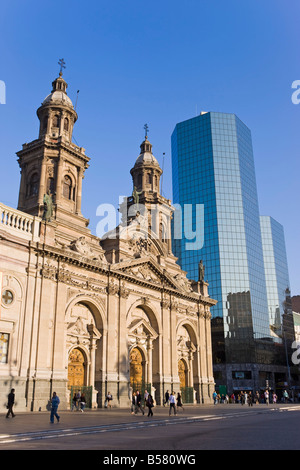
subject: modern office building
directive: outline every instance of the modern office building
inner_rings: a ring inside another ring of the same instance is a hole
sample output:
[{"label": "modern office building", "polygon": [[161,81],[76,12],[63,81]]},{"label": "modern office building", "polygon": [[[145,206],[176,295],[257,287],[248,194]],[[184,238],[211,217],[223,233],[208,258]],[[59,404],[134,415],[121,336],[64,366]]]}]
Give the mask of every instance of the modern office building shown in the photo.
[{"label": "modern office building", "polygon": [[290,285],[286,252],[284,232],[283,226],[270,216],[260,216],[263,252],[266,284],[268,303],[269,318],[271,330],[280,335],[281,330],[282,316],[285,312],[286,295]]},{"label": "modern office building", "polygon": [[[216,385],[226,384],[228,391],[263,388],[268,379],[274,385],[284,374],[279,352],[282,352],[282,341],[270,326],[269,309],[283,301],[277,288],[276,303],[270,281],[266,282],[261,226],[266,227],[266,219],[260,220],[251,133],[247,126],[235,114],[208,112],[177,124],[172,135],[173,204],[182,217],[181,231],[176,224],[172,234],[175,255],[179,258],[179,262],[191,280],[197,277],[199,260],[205,265],[205,278],[209,283],[209,293],[219,303],[211,309],[214,370]],[[267,238],[273,240],[274,252],[272,262],[280,283],[280,289],[287,287],[287,265],[280,253],[280,249],[285,252],[283,235],[277,223],[272,221],[268,234],[265,229],[265,247]],[[196,236],[192,244],[191,234]],[[271,322],[275,322],[274,310]],[[271,267],[266,267],[268,274]]]}]

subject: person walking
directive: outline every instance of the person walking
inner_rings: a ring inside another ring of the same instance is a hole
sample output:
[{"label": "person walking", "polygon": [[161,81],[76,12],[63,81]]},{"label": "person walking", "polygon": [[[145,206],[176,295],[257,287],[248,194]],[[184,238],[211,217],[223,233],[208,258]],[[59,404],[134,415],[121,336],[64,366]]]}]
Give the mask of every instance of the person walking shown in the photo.
[{"label": "person walking", "polygon": [[149,392],[146,390],[145,389],[144,396],[144,410],[145,408],[147,403],[148,395],[149,397]]},{"label": "person walking", "polygon": [[74,408],[77,409],[77,395],[75,391],[72,401],[72,404],[71,411],[75,410],[74,409]]},{"label": "person walking", "polygon": [[53,423],[54,423],[54,416],[56,417],[57,421],[58,423],[60,419],[60,417],[57,412],[59,403],[60,403],[60,400],[55,391],[53,394],[51,401],[51,407],[50,422]]},{"label": "person walking", "polygon": [[181,408],[183,412],[184,410],[183,404],[182,402],[181,395],[178,391],[176,400],[177,402],[177,409],[180,408]]},{"label": "person walking", "polygon": [[136,400],[137,402],[136,398],[136,394],[134,391],[132,395],[131,406],[131,415],[136,414],[137,409]]},{"label": "person walking", "polygon": [[109,391],[106,396],[107,408],[112,408],[111,402],[113,399],[113,397],[111,393]]},{"label": "person walking", "polygon": [[268,406],[269,404],[269,391],[267,390],[265,390],[264,394],[265,402]]},{"label": "person walking", "polygon": [[215,390],[213,393],[213,397],[214,405],[218,404],[217,403],[217,394]]},{"label": "person walking", "polygon": [[7,410],[6,418],[9,418],[10,413],[14,419],[15,415],[13,411],[13,407],[15,402],[15,389],[11,389],[11,391],[8,395],[8,401],[7,406],[8,412]]},{"label": "person walking", "polygon": [[248,404],[249,406],[253,406],[253,401],[252,392],[250,391],[248,395]]},{"label": "person walking", "polygon": [[141,411],[144,416],[144,411],[142,407],[141,406],[141,402],[142,398],[140,393],[139,392],[138,390],[136,393],[136,411]]},{"label": "person walking", "polygon": [[85,395],[83,392],[81,395],[80,408],[81,412],[85,412],[84,411],[86,404],[86,400]]},{"label": "person walking", "polygon": [[153,416],[153,412],[152,409],[154,405],[153,396],[152,398],[151,394],[148,394],[147,398],[146,405],[148,408],[148,416],[147,414],[148,418],[150,416],[152,417]]},{"label": "person walking", "polygon": [[285,391],[284,389],[283,396],[285,403],[288,403],[289,395],[286,389]]},{"label": "person walking", "polygon": [[169,398],[170,407],[169,410],[169,415],[170,417],[171,413],[173,409],[174,415],[178,414],[176,412],[176,407],[175,396],[174,392],[171,392],[171,394]]},{"label": "person walking", "polygon": [[167,405],[168,405],[169,401],[169,397],[170,397],[168,389],[165,394],[165,401],[164,406]]}]

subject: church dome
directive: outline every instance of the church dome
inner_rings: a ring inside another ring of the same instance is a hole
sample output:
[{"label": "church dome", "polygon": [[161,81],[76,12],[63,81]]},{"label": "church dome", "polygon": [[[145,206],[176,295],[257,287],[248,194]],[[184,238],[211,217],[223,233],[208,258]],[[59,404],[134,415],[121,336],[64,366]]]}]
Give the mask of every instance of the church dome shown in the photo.
[{"label": "church dome", "polygon": [[159,164],[157,160],[152,153],[148,152],[144,152],[146,153],[141,153],[138,157],[135,163],[135,165],[143,164],[146,165],[155,165],[159,166]]},{"label": "church dome", "polygon": [[71,106],[73,109],[73,104],[71,100],[67,95],[65,92],[59,90],[55,90],[46,97],[43,102],[42,105],[51,104],[55,104]]},{"label": "church dome", "polygon": [[151,165],[158,166],[159,168],[159,164],[157,160],[152,153],[152,146],[150,142],[148,141],[147,136],[146,136],[140,147],[141,148],[141,152],[137,159],[135,163],[135,166],[140,165]]}]

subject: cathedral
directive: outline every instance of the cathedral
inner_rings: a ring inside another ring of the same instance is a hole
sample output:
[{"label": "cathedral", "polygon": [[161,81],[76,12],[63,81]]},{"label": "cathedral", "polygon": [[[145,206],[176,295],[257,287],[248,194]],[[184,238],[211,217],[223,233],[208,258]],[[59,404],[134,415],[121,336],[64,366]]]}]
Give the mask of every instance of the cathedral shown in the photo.
[{"label": "cathedral", "polygon": [[89,408],[103,407],[108,391],[113,395],[112,405],[116,407],[129,407],[132,391],[151,392],[157,405],[162,405],[165,391],[181,392],[185,403],[211,403],[214,386],[212,360],[210,308],[217,302],[208,296],[208,285],[201,273],[198,280],[190,281],[177,263],[177,258],[172,254],[171,227],[173,208],[170,201],[160,194],[160,181],[162,170],[152,151],[152,146],[146,135],[130,172],[134,191],[120,204],[121,222],[116,228],[100,238],[91,233],[88,220],[81,212],[82,182],[90,161],[83,148],[72,143],[73,126],[79,117],[67,93],[67,84],[61,72],[52,84],[52,90],[36,111],[40,123],[38,139],[24,145],[17,154],[21,175],[17,210],[0,203],[0,265],[1,299],[0,324],[0,379],[1,407],[4,412],[5,398],[12,387],[16,392],[16,410],[23,411],[47,410],[53,391],[61,398],[60,409],[69,409],[72,395],[79,390],[85,392]]}]

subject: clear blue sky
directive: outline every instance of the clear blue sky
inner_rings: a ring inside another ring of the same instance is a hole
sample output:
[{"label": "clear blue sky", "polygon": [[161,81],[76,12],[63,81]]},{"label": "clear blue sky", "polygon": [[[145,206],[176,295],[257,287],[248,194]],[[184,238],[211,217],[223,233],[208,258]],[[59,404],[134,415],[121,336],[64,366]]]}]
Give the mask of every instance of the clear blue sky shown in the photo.
[{"label": "clear blue sky", "polygon": [[34,0],[5,0],[1,2],[0,23],[0,40],[1,56],[0,79],[6,82],[6,105],[0,105],[0,142],[1,174],[0,201],[13,207],[17,206],[20,173],[15,153],[23,144],[38,137],[37,108],[51,89],[51,82],[59,74],[58,59],[64,57],[67,67],[63,75],[69,85],[68,94],[75,103],[76,91],[80,90],[77,110],[79,115],[74,132],[75,142],[84,147],[91,160],[83,185],[83,214],[91,220],[90,229],[96,234],[96,207],[102,203],[118,204],[118,195],[130,195],[132,190],[130,171],[139,153],[139,146],[144,137],[143,125],[147,122],[150,128],[149,139],[153,145],[153,153],[162,165],[162,153],[166,152],[163,193],[172,199],[171,150],[170,137],[176,123],[194,116],[202,110],[234,113],[251,129],[252,135],[261,215],[270,215],[284,225],[292,294],[300,294],[299,207],[300,146],[299,137],[300,106],[292,103],[292,82],[300,79],[299,50],[299,30],[300,4],[298,0],[165,0],[146,2],[135,0],[41,2]]}]

